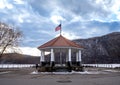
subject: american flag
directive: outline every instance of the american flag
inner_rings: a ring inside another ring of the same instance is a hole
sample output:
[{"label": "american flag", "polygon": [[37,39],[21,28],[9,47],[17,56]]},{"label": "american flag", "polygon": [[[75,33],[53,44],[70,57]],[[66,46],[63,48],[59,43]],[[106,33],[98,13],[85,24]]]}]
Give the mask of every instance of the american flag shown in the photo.
[{"label": "american flag", "polygon": [[55,29],[55,31],[61,30],[61,24],[59,24]]}]

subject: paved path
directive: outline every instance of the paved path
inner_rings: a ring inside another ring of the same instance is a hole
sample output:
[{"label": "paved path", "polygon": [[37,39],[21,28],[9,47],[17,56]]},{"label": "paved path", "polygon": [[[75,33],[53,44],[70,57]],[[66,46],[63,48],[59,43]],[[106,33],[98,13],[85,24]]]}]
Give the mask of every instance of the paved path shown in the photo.
[{"label": "paved path", "polygon": [[11,70],[5,72],[7,73],[0,74],[0,85],[120,85],[120,72],[110,72],[98,74],[67,74],[69,75],[63,74],[62,75],[56,74],[29,74],[34,70],[28,70],[30,69],[24,70],[26,69],[22,70],[16,69],[18,70]]}]

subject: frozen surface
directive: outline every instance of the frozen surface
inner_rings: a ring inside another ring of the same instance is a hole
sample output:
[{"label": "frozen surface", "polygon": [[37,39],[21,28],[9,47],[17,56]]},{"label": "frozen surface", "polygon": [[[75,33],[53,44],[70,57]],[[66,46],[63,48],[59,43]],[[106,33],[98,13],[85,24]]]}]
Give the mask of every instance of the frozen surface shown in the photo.
[{"label": "frozen surface", "polygon": [[4,72],[0,72],[0,74],[3,74],[10,73],[10,71],[6,71]]}]

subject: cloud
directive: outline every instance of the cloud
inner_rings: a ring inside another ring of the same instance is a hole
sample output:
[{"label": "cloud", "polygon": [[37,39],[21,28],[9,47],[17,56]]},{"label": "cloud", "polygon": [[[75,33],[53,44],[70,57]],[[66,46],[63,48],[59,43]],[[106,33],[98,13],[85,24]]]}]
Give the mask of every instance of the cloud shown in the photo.
[{"label": "cloud", "polygon": [[62,26],[63,36],[67,37],[69,39],[86,38],[104,35],[105,34],[116,31],[120,31],[120,10],[120,5],[119,0],[52,0],[54,1],[46,0],[0,0],[0,18],[2,22],[8,23],[14,25],[22,30],[24,35],[23,43],[23,47],[24,46],[36,47],[52,39],[59,34],[59,32],[55,32],[55,27],[60,24],[60,19],[62,22]]},{"label": "cloud", "polygon": [[1,0],[0,3],[0,9],[6,9],[4,8],[11,9],[13,8],[13,5],[9,3],[5,0]]},{"label": "cloud", "polygon": [[30,47],[19,47],[19,49],[20,49],[22,54],[35,56],[40,56],[40,51],[36,48],[31,47],[33,48]]},{"label": "cloud", "polygon": [[77,39],[82,38],[74,33],[76,32],[63,32],[62,35],[68,39],[73,40],[73,39]]},{"label": "cloud", "polygon": [[[39,49],[31,47],[18,47],[18,50],[19,48],[21,52],[20,53],[22,54],[34,56],[40,57],[41,55],[41,51]],[[49,54],[51,52],[45,52],[45,55]]]},{"label": "cloud", "polygon": [[[31,47],[14,47],[12,48],[7,48],[4,53],[14,53],[15,52],[26,55],[37,56],[37,57],[41,55],[41,51],[34,47],[35,48]],[[1,50],[1,49],[0,48],[0,50]]]},{"label": "cloud", "polygon": [[[54,9],[52,10],[56,12],[54,13],[64,16],[65,18],[69,17],[71,18],[78,17],[82,16],[83,20],[90,20],[96,18],[96,17],[100,19],[101,18],[103,18],[107,16],[107,14],[108,16],[110,12],[108,8],[107,10],[105,9],[109,6],[105,3],[109,3],[104,1],[103,0],[99,2],[94,2],[96,1],[90,0],[89,1],[83,0],[78,2],[78,0],[60,0],[62,1],[57,1],[56,5],[55,6],[58,7],[60,8],[56,10],[56,8],[54,8],[54,6],[53,7]],[[111,4],[110,1],[109,4]]]},{"label": "cloud", "polygon": [[56,24],[60,24],[61,21],[65,21],[65,19],[63,17],[55,15],[52,15],[50,18],[52,22]]},{"label": "cloud", "polygon": [[24,4],[24,0],[15,0],[13,1],[17,4]]}]

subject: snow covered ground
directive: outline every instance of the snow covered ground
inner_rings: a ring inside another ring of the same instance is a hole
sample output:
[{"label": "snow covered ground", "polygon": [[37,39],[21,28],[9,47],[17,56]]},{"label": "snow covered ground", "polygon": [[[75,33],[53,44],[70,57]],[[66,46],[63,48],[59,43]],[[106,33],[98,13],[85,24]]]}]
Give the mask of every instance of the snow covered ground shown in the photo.
[{"label": "snow covered ground", "polygon": [[40,72],[34,71],[29,74],[58,74],[56,75],[60,74],[61,76],[61,74],[65,75],[69,74],[67,75],[72,74],[97,74],[106,73],[104,72],[88,72],[90,71],[78,72],[74,71],[70,72]]},{"label": "snow covered ground", "polygon": [[68,72],[42,72],[34,71],[29,74],[51,74],[62,75],[60,74],[64,75],[77,74],[106,74],[110,72],[120,72],[120,71],[115,70],[111,69],[113,70],[108,70],[94,71],[88,71],[80,72],[76,71]]}]

